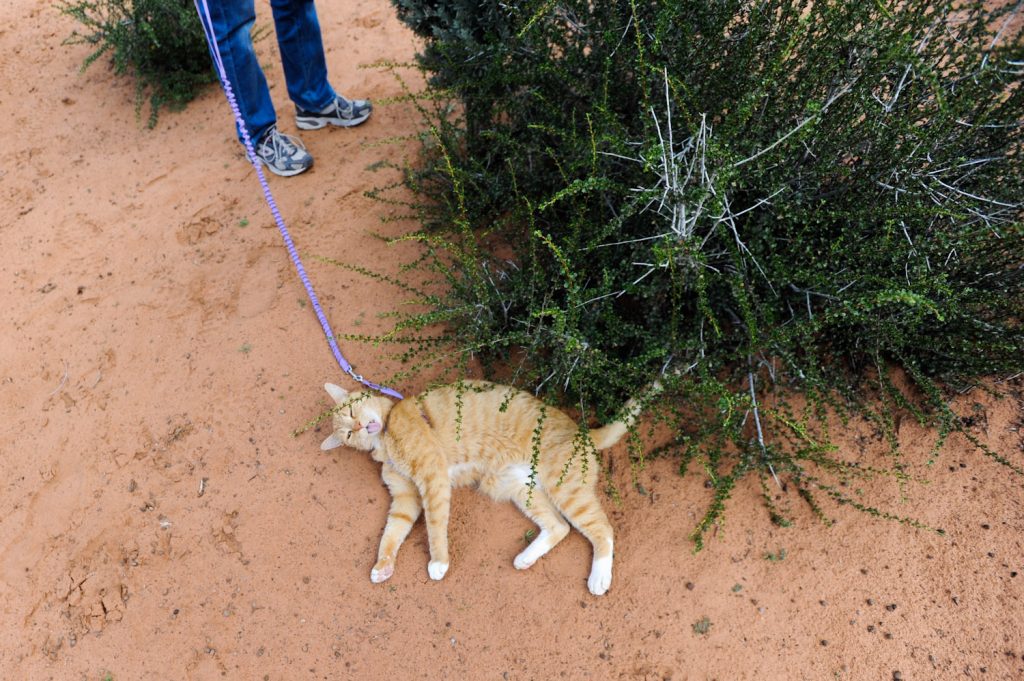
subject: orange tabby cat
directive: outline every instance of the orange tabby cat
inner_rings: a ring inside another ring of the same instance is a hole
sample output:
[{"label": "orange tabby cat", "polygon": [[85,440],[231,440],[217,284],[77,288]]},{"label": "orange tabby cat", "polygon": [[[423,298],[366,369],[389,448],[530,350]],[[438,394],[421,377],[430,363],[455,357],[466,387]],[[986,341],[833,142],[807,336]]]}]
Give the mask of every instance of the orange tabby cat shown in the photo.
[{"label": "orange tabby cat", "polygon": [[[585,475],[578,445],[580,429],[566,414],[517,389],[480,381],[465,381],[456,385],[436,389],[398,403],[366,390],[350,394],[334,384],[324,386],[335,402],[334,431],[320,446],[325,451],[342,445],[370,452],[373,459],[382,463],[382,477],[393,497],[371,580],[379,583],[392,576],[397,552],[423,509],[430,548],[429,577],[440,581],[449,569],[447,533],[452,486],[476,485],[480,491],[498,501],[512,500],[541,529],[536,537],[513,561],[517,569],[529,568],[568,534],[570,522],[593,544],[593,563],[587,586],[595,596],[606,593],[612,580],[613,531],[594,491],[599,471],[592,465]],[[588,433],[596,449],[609,448],[621,439],[639,409],[632,400],[625,408],[625,418]],[[531,461],[539,422],[542,426],[535,488],[530,492]]]}]

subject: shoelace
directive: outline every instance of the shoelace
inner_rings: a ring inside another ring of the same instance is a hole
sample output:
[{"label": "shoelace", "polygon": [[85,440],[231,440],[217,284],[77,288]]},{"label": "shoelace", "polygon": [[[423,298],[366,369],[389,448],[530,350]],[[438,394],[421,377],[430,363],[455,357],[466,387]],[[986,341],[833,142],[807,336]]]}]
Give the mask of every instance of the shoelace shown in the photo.
[{"label": "shoelace", "polygon": [[262,156],[266,156],[266,152],[268,145],[273,155],[273,159],[287,158],[291,160],[299,149],[306,150],[301,141],[294,137],[281,133],[278,129],[274,128],[265,135],[260,145],[260,151]]},{"label": "shoelace", "polygon": [[325,115],[336,113],[342,118],[348,119],[352,119],[356,117],[360,114],[360,110],[364,108],[366,104],[365,100],[349,100],[341,95],[337,95],[331,106],[325,111],[320,114]]}]

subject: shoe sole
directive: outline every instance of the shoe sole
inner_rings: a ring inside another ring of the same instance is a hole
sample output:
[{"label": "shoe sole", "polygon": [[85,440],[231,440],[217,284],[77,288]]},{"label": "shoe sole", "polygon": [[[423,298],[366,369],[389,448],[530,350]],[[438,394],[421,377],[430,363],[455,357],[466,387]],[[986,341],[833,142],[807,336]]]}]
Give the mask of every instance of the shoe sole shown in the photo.
[{"label": "shoe sole", "polygon": [[275,175],[285,177],[289,177],[297,175],[307,171],[312,167],[313,163],[311,162],[309,166],[299,168],[294,170],[286,171],[282,171],[275,168],[266,163],[262,158],[257,157],[257,159],[261,165]]},{"label": "shoe sole", "polygon": [[330,117],[322,117],[310,116],[296,117],[296,125],[299,129],[306,130],[315,130],[324,128],[328,125],[332,125],[338,127],[351,127],[359,125],[369,119],[370,113],[364,115],[353,119],[341,119]]}]

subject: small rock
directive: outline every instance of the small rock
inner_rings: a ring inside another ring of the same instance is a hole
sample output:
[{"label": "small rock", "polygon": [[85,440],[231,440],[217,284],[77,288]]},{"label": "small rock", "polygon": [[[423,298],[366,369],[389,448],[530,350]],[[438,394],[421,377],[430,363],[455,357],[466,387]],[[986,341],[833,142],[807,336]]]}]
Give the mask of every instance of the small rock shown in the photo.
[{"label": "small rock", "polygon": [[893,680],[894,681],[902,681],[903,677],[902,673],[899,671],[894,671],[892,676]]},{"label": "small rock", "polygon": [[695,587],[694,583],[690,582],[686,582],[685,587],[686,589],[692,591]]}]

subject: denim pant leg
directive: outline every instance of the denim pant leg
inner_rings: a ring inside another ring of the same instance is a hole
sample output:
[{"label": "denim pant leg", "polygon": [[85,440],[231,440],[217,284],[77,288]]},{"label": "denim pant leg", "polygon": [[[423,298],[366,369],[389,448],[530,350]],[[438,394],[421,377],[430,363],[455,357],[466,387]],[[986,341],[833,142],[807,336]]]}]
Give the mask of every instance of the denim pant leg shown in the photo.
[{"label": "denim pant leg", "polygon": [[321,111],[334,100],[335,93],[328,81],[327,70],[319,22],[313,0],[271,0],[276,32],[289,96],[296,105],[305,111]]},{"label": "denim pant leg", "polygon": [[[255,21],[254,0],[207,0],[214,33],[223,64],[253,144],[271,127],[276,123],[276,115],[265,77],[255,54],[251,36],[251,31]],[[239,129],[238,135],[241,142],[242,134]]]}]

